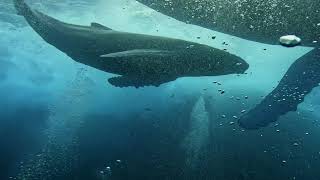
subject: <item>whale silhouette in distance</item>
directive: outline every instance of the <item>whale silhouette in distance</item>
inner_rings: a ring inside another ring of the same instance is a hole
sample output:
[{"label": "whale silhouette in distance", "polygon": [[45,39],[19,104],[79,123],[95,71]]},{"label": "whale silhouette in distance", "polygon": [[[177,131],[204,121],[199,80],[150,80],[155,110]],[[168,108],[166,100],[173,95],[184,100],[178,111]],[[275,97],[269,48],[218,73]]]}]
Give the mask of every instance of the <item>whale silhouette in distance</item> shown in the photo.
[{"label": "whale silhouette in distance", "polygon": [[14,4],[18,14],[23,15],[31,27],[47,42],[66,54],[74,60],[78,62],[95,68],[103,71],[119,75],[119,76],[108,79],[108,82],[117,87],[126,87],[131,86],[135,87],[150,86],[158,86],[164,83],[175,80],[180,77],[215,76],[231,74],[240,74],[245,72],[249,66],[244,60],[237,56],[221,50],[213,48],[209,46],[177,39],[162,37],[116,31],[97,23],[91,23],[91,26],[84,26],[69,24],[62,22],[30,8],[23,0],[14,0]]},{"label": "whale silhouette in distance", "polygon": [[290,67],[275,89],[262,100],[262,102],[242,116],[238,121],[241,126],[247,129],[256,129],[264,127],[277,120],[280,116],[285,114],[290,111],[296,111],[299,104],[304,101],[304,97],[311,92],[313,88],[318,86],[320,82],[320,0],[307,1],[303,0],[298,0],[292,1],[288,0],[276,1],[268,0],[264,1],[248,0],[184,0],[180,1],[144,0],[137,0],[140,2],[161,13],[169,16],[181,21],[239,37],[245,39],[274,45],[279,43],[279,38],[284,35],[292,34],[302,38],[302,45],[314,47],[312,51],[297,59]]}]

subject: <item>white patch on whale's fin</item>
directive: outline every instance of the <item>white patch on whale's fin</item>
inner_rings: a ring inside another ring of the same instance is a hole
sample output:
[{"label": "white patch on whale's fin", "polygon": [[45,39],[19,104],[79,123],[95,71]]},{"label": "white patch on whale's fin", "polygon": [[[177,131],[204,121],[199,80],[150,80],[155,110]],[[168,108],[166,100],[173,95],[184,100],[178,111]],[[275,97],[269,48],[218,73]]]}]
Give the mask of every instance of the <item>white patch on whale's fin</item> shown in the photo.
[{"label": "white patch on whale's fin", "polygon": [[173,53],[175,52],[166,50],[148,49],[135,49],[133,50],[123,51],[119,52],[102,55],[99,57],[106,58],[115,58],[124,57],[141,56],[169,56],[175,54]]},{"label": "white patch on whale's fin", "polygon": [[100,29],[108,30],[112,30],[112,29],[107,27],[95,22],[92,22],[91,24],[91,28],[92,27]]}]

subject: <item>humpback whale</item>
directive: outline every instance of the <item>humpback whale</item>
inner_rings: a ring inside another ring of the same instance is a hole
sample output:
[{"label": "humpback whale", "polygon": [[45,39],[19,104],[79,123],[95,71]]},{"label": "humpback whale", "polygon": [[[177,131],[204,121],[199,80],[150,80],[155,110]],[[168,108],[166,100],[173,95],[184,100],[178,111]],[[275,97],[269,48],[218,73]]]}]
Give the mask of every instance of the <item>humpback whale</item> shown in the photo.
[{"label": "humpback whale", "polygon": [[132,86],[136,87],[149,86],[158,86],[164,83],[175,80],[180,77],[213,76],[232,74],[240,74],[245,72],[249,66],[244,60],[237,56],[221,50],[205,45],[182,40],[157,36],[130,33],[113,30],[98,23],[93,22],[90,26],[83,26],[65,23],[51,17],[29,7],[24,0],[14,0],[14,4],[18,14],[22,15],[33,29],[47,42],[66,54],[74,60],[78,62],[95,68],[103,71],[119,75],[119,76],[108,79],[109,83],[118,87],[125,87]]},{"label": "humpback whale", "polygon": [[279,116],[283,115],[290,111],[296,111],[298,105],[303,101],[305,96],[312,91],[313,88],[319,85],[320,79],[320,9],[320,0],[309,1],[299,0],[294,1],[284,0],[277,1],[269,0],[265,1],[247,0],[184,0],[180,1],[138,0],[140,2],[159,12],[172,17],[178,20],[239,37],[245,39],[274,45],[279,43],[279,37],[289,34],[294,34],[301,38],[303,45],[314,47],[312,51],[297,59],[290,67],[280,82],[274,90],[263,99],[261,103],[241,117],[238,122],[243,127],[249,129],[255,129],[264,127],[277,120]]}]

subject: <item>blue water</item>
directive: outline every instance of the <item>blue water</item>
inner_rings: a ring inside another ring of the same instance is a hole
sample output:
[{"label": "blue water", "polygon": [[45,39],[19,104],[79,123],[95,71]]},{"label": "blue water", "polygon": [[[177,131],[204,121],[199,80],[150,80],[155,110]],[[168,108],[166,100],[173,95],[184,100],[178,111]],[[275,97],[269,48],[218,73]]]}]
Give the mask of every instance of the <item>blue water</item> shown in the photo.
[{"label": "blue water", "polygon": [[[246,130],[239,127],[234,116],[240,117],[242,110],[249,111],[274,89],[292,63],[313,48],[302,46],[291,48],[254,42],[181,22],[156,12],[132,0],[57,1],[31,0],[28,4],[60,20],[75,24],[87,25],[92,22],[97,22],[116,30],[178,38],[209,45],[216,48],[223,49],[222,41],[230,45],[229,52],[238,55],[250,64],[247,74],[212,77],[183,78],[164,84],[159,87],[129,88],[115,88],[106,81],[112,75],[78,63],[41,39],[26,22],[23,17],[17,15],[10,0],[1,0],[0,7],[0,179],[46,180],[85,179],[109,180],[118,179],[138,180],[151,179],[168,180],[172,179],[231,180],[264,180],[273,179],[320,180],[320,144],[318,140],[320,136],[320,87],[314,89],[299,106],[297,111],[284,114],[278,121],[258,130]],[[218,89],[223,89],[226,93],[222,95]],[[217,37],[215,41],[211,40],[212,34]],[[220,86],[212,82],[221,82]]]}]

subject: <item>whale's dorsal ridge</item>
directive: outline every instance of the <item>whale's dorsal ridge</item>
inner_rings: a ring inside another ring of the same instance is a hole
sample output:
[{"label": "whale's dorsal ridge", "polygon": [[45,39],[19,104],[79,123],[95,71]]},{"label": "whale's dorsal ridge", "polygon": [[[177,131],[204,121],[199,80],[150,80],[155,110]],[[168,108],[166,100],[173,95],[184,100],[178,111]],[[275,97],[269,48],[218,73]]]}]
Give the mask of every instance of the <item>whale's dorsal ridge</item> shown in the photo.
[{"label": "whale's dorsal ridge", "polygon": [[91,24],[91,28],[92,27],[100,29],[108,30],[112,30],[112,29],[98,23],[94,22],[92,22]]}]

